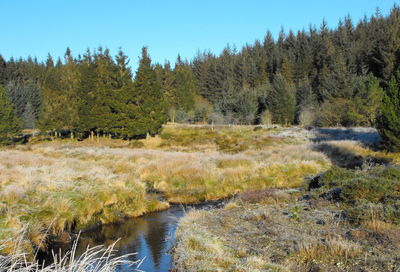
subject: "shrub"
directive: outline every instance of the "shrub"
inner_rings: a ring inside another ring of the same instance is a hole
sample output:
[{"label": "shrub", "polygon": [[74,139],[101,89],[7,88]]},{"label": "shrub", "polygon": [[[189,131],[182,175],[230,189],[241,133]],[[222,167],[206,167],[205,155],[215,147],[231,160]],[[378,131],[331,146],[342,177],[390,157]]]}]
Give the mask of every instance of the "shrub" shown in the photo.
[{"label": "shrub", "polygon": [[351,218],[356,221],[371,218],[371,209],[382,216],[381,220],[387,220],[398,224],[400,213],[400,169],[396,167],[391,167],[375,166],[366,171],[359,170],[353,171],[335,167],[325,173],[319,181],[321,187],[320,191],[325,193],[334,188],[341,188],[341,198],[345,203],[349,205],[348,211]]}]

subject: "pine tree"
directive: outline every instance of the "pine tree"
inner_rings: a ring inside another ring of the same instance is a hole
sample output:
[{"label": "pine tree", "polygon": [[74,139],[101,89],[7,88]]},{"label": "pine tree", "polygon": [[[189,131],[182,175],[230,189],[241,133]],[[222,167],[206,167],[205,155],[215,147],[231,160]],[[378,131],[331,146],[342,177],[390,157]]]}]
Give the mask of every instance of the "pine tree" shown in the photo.
[{"label": "pine tree", "polygon": [[172,96],[170,102],[174,106],[179,110],[183,110],[183,111],[187,112],[194,109],[194,102],[195,96],[197,92],[196,88],[195,79],[193,74],[189,66],[185,64],[177,65],[175,69],[175,82]]},{"label": "pine tree", "polygon": [[12,139],[11,138],[20,131],[20,121],[16,114],[12,104],[4,88],[0,86],[0,145],[10,143]]},{"label": "pine tree", "polygon": [[294,86],[288,83],[281,74],[276,74],[272,86],[271,91],[268,98],[269,110],[271,111],[274,123],[289,125],[287,124],[293,124],[295,116],[295,105],[296,107],[295,98],[295,91]]},{"label": "pine tree", "polygon": [[161,82],[157,78],[154,70],[152,66],[150,56],[149,58],[147,47],[142,47],[142,53],[134,83],[133,95],[130,99],[129,103],[135,105],[135,124],[131,128],[130,136],[134,136],[146,134],[154,135],[159,133],[163,123],[165,123],[167,119],[167,112],[165,100],[162,91]]},{"label": "pine tree", "polygon": [[0,53],[0,85],[5,85],[7,81],[7,64],[5,60],[4,59]]},{"label": "pine tree", "polygon": [[358,87],[353,99],[352,99],[355,106],[355,113],[357,116],[357,125],[368,126],[373,126],[375,123],[377,111],[381,103],[383,97],[384,91],[380,86],[379,81],[376,77],[371,74],[367,75],[369,76],[365,76]]},{"label": "pine tree", "polygon": [[6,86],[6,90],[13,104],[16,111],[17,116],[21,119],[23,119],[23,115],[25,111],[27,104],[30,103],[31,105],[33,115],[31,116],[35,119],[35,123],[38,118],[39,113],[42,101],[42,98],[38,86],[32,80],[28,80],[24,82],[20,81],[13,81],[8,82]]},{"label": "pine tree", "polygon": [[385,147],[388,151],[395,152],[400,152],[400,69],[392,78],[384,96],[382,104],[380,108],[380,113],[377,119],[377,126],[379,133],[381,136]]},{"label": "pine tree", "polygon": [[45,79],[42,85],[43,102],[41,108],[39,116],[38,127],[44,132],[59,133],[62,129],[69,128],[65,126],[70,122],[67,114],[66,116],[67,111],[68,103],[71,103],[66,96],[65,89],[62,78],[63,67],[61,63],[55,66],[53,66],[50,62],[48,67],[46,67]]},{"label": "pine tree", "polygon": [[78,93],[80,100],[78,108],[79,122],[78,126],[78,130],[81,135],[92,135],[97,132],[102,128],[102,122],[101,118],[103,114],[103,111],[100,103],[102,102],[101,93],[98,88],[98,77],[96,73],[96,66],[94,62],[91,54],[88,49],[86,56],[85,54],[83,62],[80,66],[79,70]]}]

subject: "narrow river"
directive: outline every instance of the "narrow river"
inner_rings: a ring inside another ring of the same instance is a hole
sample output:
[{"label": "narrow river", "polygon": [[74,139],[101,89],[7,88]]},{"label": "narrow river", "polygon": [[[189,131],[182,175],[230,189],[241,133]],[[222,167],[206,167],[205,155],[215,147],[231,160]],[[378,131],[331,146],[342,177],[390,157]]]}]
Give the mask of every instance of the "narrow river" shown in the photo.
[{"label": "narrow river", "polygon": [[[116,245],[115,250],[115,255],[120,256],[136,252],[138,253],[129,257],[131,261],[145,259],[138,269],[148,272],[164,272],[169,271],[172,267],[172,258],[170,250],[175,243],[175,233],[178,221],[188,211],[195,209],[204,209],[217,208],[223,206],[223,200],[218,202],[194,205],[172,205],[170,209],[164,211],[148,214],[138,218],[128,219],[121,223],[116,224],[104,225],[90,231],[81,234],[77,247],[76,255],[77,259],[85,250],[88,246],[92,247],[98,245],[108,246],[120,239]],[[71,245],[65,245],[54,248],[55,252],[68,250]],[[119,266],[116,270],[120,272],[127,271],[132,271],[132,267]]]}]

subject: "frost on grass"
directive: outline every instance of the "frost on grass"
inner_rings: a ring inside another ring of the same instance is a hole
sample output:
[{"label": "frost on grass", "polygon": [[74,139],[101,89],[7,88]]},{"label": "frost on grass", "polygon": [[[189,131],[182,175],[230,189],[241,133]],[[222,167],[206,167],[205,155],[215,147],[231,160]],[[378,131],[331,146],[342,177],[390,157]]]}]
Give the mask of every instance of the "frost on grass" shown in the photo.
[{"label": "frost on grass", "polygon": [[[157,140],[143,140],[143,148],[128,148],[129,144],[121,142],[114,143],[107,139],[92,142],[88,141],[79,142],[59,141],[35,144],[0,150],[0,239],[15,238],[25,240],[24,249],[32,252],[34,248],[45,246],[38,243],[42,238],[46,229],[53,235],[59,235],[65,231],[74,231],[88,227],[94,224],[115,222],[125,217],[136,217],[148,212],[164,209],[170,204],[158,200],[156,193],[162,193],[169,203],[194,203],[228,197],[244,191],[262,189],[271,187],[288,188],[300,186],[306,176],[313,175],[329,167],[330,163],[324,154],[312,150],[306,140],[308,132],[300,129],[266,128],[255,131],[249,126],[223,127],[218,129],[207,127],[188,127],[179,128],[167,127]],[[7,252],[14,246],[11,241],[2,252]]]}]

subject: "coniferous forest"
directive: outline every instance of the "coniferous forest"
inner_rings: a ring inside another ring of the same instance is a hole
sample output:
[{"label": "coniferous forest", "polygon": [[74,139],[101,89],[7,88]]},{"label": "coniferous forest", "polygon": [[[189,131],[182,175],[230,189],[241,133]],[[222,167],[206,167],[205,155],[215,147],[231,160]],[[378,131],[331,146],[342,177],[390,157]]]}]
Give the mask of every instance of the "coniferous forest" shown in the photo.
[{"label": "coniferous forest", "polygon": [[[213,6],[213,16],[205,17],[195,1],[27,1],[0,1],[0,9],[6,11],[0,21],[8,22],[16,13],[36,17],[45,14],[38,24],[26,25],[32,21],[29,16],[7,26],[2,33],[5,38],[0,51],[0,272],[119,271],[180,272],[219,271],[245,272],[292,271],[366,272],[400,271],[400,5],[382,4],[384,15],[377,9],[374,15],[355,21],[349,15],[329,26],[326,20],[297,31],[284,29],[273,32],[259,28],[261,21],[271,27],[281,20],[287,25],[312,20],[310,15],[336,17],[339,10],[350,10],[358,19],[363,4],[377,0],[342,1],[343,7],[330,10],[336,3],[298,3],[285,10],[289,1],[255,1],[246,4],[229,1],[200,1],[203,7]],[[259,39],[238,48],[229,44],[219,52],[190,50],[203,43],[215,48],[232,34],[240,39],[261,32]],[[97,45],[98,41],[113,45],[123,43],[133,51],[111,50],[105,46],[85,49],[87,44]],[[39,56],[15,58],[9,56],[29,50]],[[157,62],[157,57],[169,57],[171,52],[173,61]],[[308,12],[296,10],[300,6]]]},{"label": "coniferous forest", "polygon": [[[85,138],[100,135],[116,138],[130,139],[158,133],[163,123],[168,121],[197,123],[310,125],[315,126],[374,126],[384,96],[389,102],[395,94],[392,81],[400,64],[400,7],[394,6],[388,16],[382,16],[378,9],[374,16],[354,23],[349,16],[339,21],[336,28],[330,29],[324,20],[319,27],[311,26],[296,33],[282,30],[276,40],[269,31],[263,39],[238,49],[229,45],[218,55],[208,51],[200,52],[190,60],[183,60],[178,56],[175,64],[168,63],[162,64],[152,63],[147,48],[143,47],[137,71],[131,71],[128,58],[121,49],[115,56],[106,48],[89,49],[82,55],[67,48],[63,59],[55,59],[49,54],[46,62],[39,62],[36,58],[18,59],[5,59],[0,56],[0,94],[2,98],[0,134],[3,140],[21,129],[39,129],[44,132],[71,137]],[[378,118],[384,123],[385,118]]]}]

